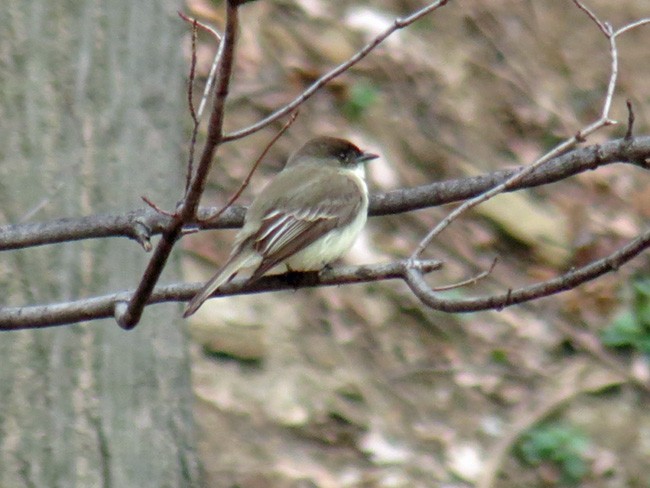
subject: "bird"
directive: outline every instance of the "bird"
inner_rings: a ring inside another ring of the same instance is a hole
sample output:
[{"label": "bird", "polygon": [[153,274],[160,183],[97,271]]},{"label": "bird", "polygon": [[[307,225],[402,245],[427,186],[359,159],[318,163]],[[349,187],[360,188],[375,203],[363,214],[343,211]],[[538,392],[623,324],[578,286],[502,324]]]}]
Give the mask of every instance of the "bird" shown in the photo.
[{"label": "bird", "polygon": [[365,178],[365,162],[378,158],[377,154],[363,151],[349,140],[327,136],[320,136],[311,139],[290,156],[285,166],[252,202],[245,215],[244,224],[236,236],[233,248],[227,261],[190,301],[184,310],[183,317],[190,317],[221,286],[227,283],[244,269],[253,270],[246,283],[252,283],[270,271],[318,271],[339,258],[351,247],[367,221],[368,189]]}]

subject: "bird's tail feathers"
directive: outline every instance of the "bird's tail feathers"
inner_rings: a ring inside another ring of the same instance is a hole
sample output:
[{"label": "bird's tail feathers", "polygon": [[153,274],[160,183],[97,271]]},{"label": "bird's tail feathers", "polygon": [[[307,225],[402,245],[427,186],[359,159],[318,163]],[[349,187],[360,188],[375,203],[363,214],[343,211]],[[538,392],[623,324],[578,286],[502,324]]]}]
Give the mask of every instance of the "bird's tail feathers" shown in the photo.
[{"label": "bird's tail feathers", "polygon": [[222,285],[226,283],[236,275],[241,269],[256,264],[248,262],[254,257],[249,253],[243,252],[232,256],[222,267],[204,286],[191,300],[188,304],[182,316],[186,318],[195,313],[208,298]]}]

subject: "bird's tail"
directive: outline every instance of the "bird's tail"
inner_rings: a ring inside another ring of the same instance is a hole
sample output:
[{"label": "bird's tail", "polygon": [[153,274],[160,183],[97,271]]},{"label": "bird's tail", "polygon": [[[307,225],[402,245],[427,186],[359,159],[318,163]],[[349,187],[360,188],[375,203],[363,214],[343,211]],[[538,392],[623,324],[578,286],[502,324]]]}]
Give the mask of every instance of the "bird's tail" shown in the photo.
[{"label": "bird's tail", "polygon": [[249,262],[255,259],[250,253],[241,252],[232,256],[222,267],[204,286],[192,299],[188,304],[182,316],[186,318],[195,313],[206,300],[222,285],[226,283],[234,277],[242,268],[257,264]]}]

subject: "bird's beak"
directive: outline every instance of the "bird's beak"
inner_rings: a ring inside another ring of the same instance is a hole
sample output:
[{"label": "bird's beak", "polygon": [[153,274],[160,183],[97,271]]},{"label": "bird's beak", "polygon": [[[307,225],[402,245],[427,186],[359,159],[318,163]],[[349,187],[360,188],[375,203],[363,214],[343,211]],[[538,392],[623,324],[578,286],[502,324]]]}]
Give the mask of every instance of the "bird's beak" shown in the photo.
[{"label": "bird's beak", "polygon": [[357,160],[358,163],[365,162],[375,159],[379,157],[379,155],[367,152],[364,152]]}]

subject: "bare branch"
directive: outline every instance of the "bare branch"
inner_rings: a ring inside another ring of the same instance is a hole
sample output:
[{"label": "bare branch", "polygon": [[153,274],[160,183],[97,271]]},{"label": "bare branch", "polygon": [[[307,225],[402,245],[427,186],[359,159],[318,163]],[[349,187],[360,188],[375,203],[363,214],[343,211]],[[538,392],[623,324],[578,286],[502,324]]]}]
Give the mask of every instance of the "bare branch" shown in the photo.
[{"label": "bare branch", "polygon": [[509,306],[545,297],[574,288],[609,272],[615,271],[622,265],[637,256],[650,246],[650,229],[640,236],[610,255],[580,268],[568,272],[554,279],[516,290],[509,290],[502,294],[477,298],[453,300],[438,297],[430,288],[417,268],[410,268],[405,271],[405,280],[415,295],[425,304],[434,309],[446,312],[462,313],[489,310],[500,310]]},{"label": "bare branch", "polygon": [[[149,236],[160,234],[171,224],[171,218],[148,209],[142,209],[119,215],[99,215],[75,218],[67,218],[45,222],[12,224],[0,226],[0,251],[10,250],[87,239],[115,237],[126,237],[141,242],[142,229],[148,229]],[[623,138],[602,144],[576,149],[552,160],[525,177],[506,191],[514,191],[552,183],[599,167],[616,163],[626,163],[650,170],[650,136],[635,137],[627,143]],[[416,187],[402,189],[371,195],[369,215],[374,216],[394,214],[466,200],[482,193],[505,181],[518,172],[518,168],[497,171],[484,175],[432,183]],[[219,209],[209,207],[202,209],[197,216],[198,226],[203,229],[223,229],[236,228],[242,225],[245,207],[234,205],[214,221],[210,219]]]},{"label": "bare branch", "polygon": [[[236,279],[220,288],[213,296],[226,296],[258,293],[281,290],[360,283],[401,278],[407,261],[398,261],[393,263],[373,265],[340,267],[326,270],[322,272],[294,273],[266,276],[252,284],[248,284],[246,279]],[[64,303],[38,306],[16,307],[0,307],[0,330],[14,330],[49,327],[113,317],[115,309],[123,308],[132,297],[133,292],[127,291],[103,296]],[[157,288],[150,296],[148,304],[188,300],[198,292],[204,283],[167,285]],[[424,274],[440,268],[442,264],[437,260],[418,262],[418,270]]]}]

